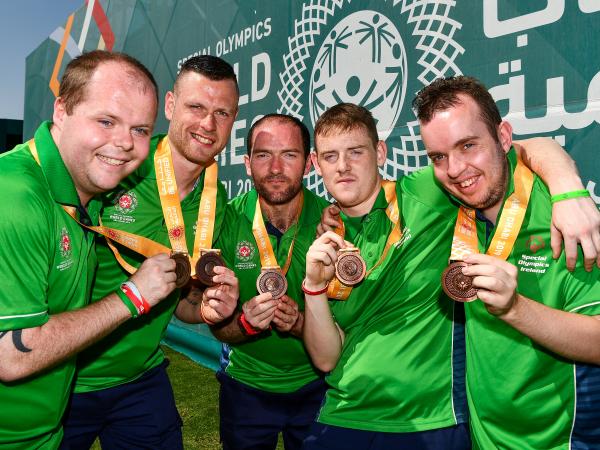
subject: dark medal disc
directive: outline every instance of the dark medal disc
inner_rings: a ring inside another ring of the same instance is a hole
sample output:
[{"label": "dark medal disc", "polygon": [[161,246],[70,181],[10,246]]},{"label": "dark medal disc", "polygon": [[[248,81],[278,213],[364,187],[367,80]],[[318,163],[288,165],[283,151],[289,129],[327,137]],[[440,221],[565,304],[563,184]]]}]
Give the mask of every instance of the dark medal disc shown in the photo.
[{"label": "dark medal disc", "polygon": [[191,264],[188,255],[184,253],[178,252],[173,252],[170,257],[174,260],[176,264],[175,271],[176,275],[176,279],[175,284],[178,289],[186,285],[189,281],[191,274]]},{"label": "dark medal disc", "polygon": [[287,280],[280,270],[270,269],[263,269],[257,280],[257,289],[260,294],[270,292],[274,300],[275,299],[279,299],[286,293],[288,285]]},{"label": "dark medal disc", "polygon": [[449,264],[449,265],[444,271],[441,278],[443,291],[452,299],[459,302],[469,302],[475,300],[477,297],[477,289],[472,286],[473,277],[462,274],[462,268],[468,265],[461,261],[456,261]]},{"label": "dark medal disc", "polygon": [[339,253],[338,259],[335,265],[336,271],[336,277],[344,284],[348,286],[354,286],[362,281],[366,272],[366,267],[364,259],[360,255],[359,251],[356,249],[342,249]]},{"label": "dark medal disc", "polygon": [[214,283],[212,278],[217,274],[214,271],[214,267],[219,266],[226,266],[226,265],[223,259],[217,251],[207,251],[201,255],[200,259],[196,262],[196,276],[198,280],[207,286],[213,286],[217,283]]}]

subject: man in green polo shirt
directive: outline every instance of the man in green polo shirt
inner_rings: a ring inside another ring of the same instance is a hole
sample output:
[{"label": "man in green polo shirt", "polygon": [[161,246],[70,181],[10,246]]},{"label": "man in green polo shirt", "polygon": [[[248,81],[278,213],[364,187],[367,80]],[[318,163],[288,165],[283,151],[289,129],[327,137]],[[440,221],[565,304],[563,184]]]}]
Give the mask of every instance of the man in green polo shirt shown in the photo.
[{"label": "man in green polo shirt", "polygon": [[[326,111],[315,126],[316,153],[314,162],[328,190],[341,207],[344,231],[324,233],[311,247],[307,256],[305,342],[315,365],[325,371],[330,371],[327,381],[330,387],[316,423],[305,442],[305,449],[469,448],[464,387],[464,343],[461,306],[441,295],[440,276],[448,261],[450,243],[457,213],[444,192],[434,181],[432,170],[428,168],[395,183],[399,212],[399,237],[394,225],[393,199],[381,184],[377,166],[386,160],[385,142],[379,141],[371,114],[363,108],[348,104],[340,104]],[[346,300],[326,300],[337,295],[328,285],[334,276],[338,249],[356,246],[366,263],[366,278],[352,289]]]},{"label": "man in green polo shirt", "polygon": [[174,289],[175,265],[165,253],[149,259],[128,282],[135,292],[132,299],[114,292],[119,290],[118,284],[95,304],[87,306],[96,263],[94,233],[76,222],[87,225],[97,224],[100,204],[95,195],[116,187],[119,181],[136,169],[146,156],[157,109],[157,89],[153,77],[140,62],[124,54],[94,51],[72,60],[65,70],[54,106],[53,122],[45,122],[38,128],[33,139],[0,156],[0,185],[5,201],[0,204],[0,267],[3,283],[0,293],[0,349],[2,356],[0,367],[0,398],[4,409],[0,421],[0,448],[58,448],[62,435],[61,419],[67,403],[75,370],[75,354],[112,331],[131,317],[154,306]]},{"label": "man in green polo shirt", "polygon": [[[460,319],[461,309],[440,294],[439,275],[446,264],[448,253],[446,237],[452,230],[456,213],[440,189],[426,189],[431,182],[431,174],[405,177],[400,181],[383,184],[377,167],[385,162],[387,150],[384,142],[379,140],[373,116],[364,108],[350,104],[339,104],[326,111],[316,123],[314,164],[327,189],[340,206],[343,231],[325,233],[312,244],[306,257],[306,308],[304,333],[305,343],[315,365],[329,374],[326,379],[329,386],[324,403],[305,443],[305,449],[387,449],[391,448],[448,449],[470,449],[464,388],[464,364],[463,325]],[[357,247],[366,264],[366,278],[354,287],[345,300],[327,300],[337,294],[327,290],[335,272],[336,248]],[[400,209],[398,221],[390,208]]]},{"label": "man in green polo shirt", "polygon": [[[310,169],[310,137],[307,127],[295,117],[279,114],[269,114],[253,124],[247,138],[248,154],[245,158],[247,172],[256,188],[233,200],[228,206],[219,245],[229,267],[233,268],[240,281],[240,307],[233,317],[223,325],[210,327],[215,336],[224,342],[221,371],[217,375],[220,382],[220,431],[224,450],[275,449],[280,431],[287,450],[299,449],[321,403],[325,387],[321,374],[311,363],[302,342],[304,300],[300,286],[304,276],[305,254],[314,239],[322,209],[329,204],[302,186],[302,179]],[[266,267],[278,265],[287,280],[287,290],[281,298],[273,298],[270,292],[260,293],[257,286]]]},{"label": "man in green polo shirt", "polygon": [[600,381],[600,271],[598,267],[578,265],[570,272],[564,256],[554,260],[550,244],[551,205],[562,199],[587,194],[586,190],[551,196],[548,187],[536,176],[523,171],[512,148],[512,130],[510,124],[502,120],[492,97],[478,81],[468,76],[437,80],[418,94],[415,104],[421,125],[421,133],[437,178],[456,203],[476,210],[473,222],[478,240],[469,256],[462,258],[469,266],[462,269],[464,275],[471,277],[478,299],[465,305],[467,340],[467,386],[473,442],[476,448],[541,449],[600,448],[600,407],[598,403]]},{"label": "man in green polo shirt", "polygon": [[[237,302],[237,282],[232,271],[218,266],[213,280],[218,284],[202,291],[194,287],[184,301],[179,301],[181,290],[175,290],[166,301],[142,319],[123,327],[116,333],[92,346],[79,356],[75,390],[65,423],[64,448],[89,448],[98,435],[103,448],[132,448],[173,449],[182,448],[181,420],[177,411],[171,386],[165,370],[168,363],[159,345],[174,310],[181,319],[191,323],[218,322],[232,314]],[[234,70],[227,62],[214,56],[204,55],[189,59],[183,64],[172,91],[167,93],[165,99],[165,114],[170,123],[167,136],[155,136],[150,143],[150,156],[136,172],[125,180],[105,201],[102,216],[103,225],[145,237],[174,249],[173,237],[181,238],[181,228],[169,225],[163,212],[168,200],[164,196],[170,192],[176,194],[174,203],[181,206],[181,219],[184,225],[186,251],[193,257],[199,256],[194,247],[197,234],[203,231],[204,209],[200,211],[200,201],[208,190],[216,193],[216,199],[210,203],[214,214],[214,238],[221,228],[227,196],[217,176],[214,158],[226,145],[238,108],[238,87]],[[104,238],[100,237],[97,244],[99,265],[92,294],[92,302],[101,298],[129,274],[119,263]],[[117,252],[127,265],[138,267],[145,257],[117,244]],[[202,247],[212,247],[213,238]]]}]

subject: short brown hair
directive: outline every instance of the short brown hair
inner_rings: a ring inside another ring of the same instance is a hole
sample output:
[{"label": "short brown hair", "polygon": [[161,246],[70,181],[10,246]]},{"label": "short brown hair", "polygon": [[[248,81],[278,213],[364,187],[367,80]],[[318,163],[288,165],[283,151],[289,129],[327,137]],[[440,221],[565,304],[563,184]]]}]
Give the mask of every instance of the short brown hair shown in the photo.
[{"label": "short brown hair", "polygon": [[338,130],[344,132],[350,131],[360,127],[363,127],[372,141],[375,148],[379,140],[375,121],[370,111],[363,107],[350,103],[340,103],[330,108],[323,113],[316,122],[314,130],[315,140],[315,148],[317,135],[326,136],[334,130]]},{"label": "short brown hair", "polygon": [[458,96],[461,94],[471,97],[479,107],[481,119],[485,124],[493,138],[498,141],[497,127],[502,121],[498,108],[493,98],[484,85],[475,78],[461,75],[456,77],[442,78],[437,79],[420,91],[412,102],[417,117],[422,124],[428,123],[437,112],[443,111],[462,103]]},{"label": "short brown hair", "polygon": [[230,80],[235,84],[236,91],[239,96],[239,89],[237,79],[237,77],[233,68],[230,64],[221,58],[211,55],[198,55],[187,60],[183,63],[175,81],[175,87],[179,79],[185,74],[189,72],[193,72],[203,76],[213,81]]},{"label": "short brown hair", "polygon": [[276,113],[272,113],[264,116],[255,122],[251,127],[248,133],[246,143],[248,156],[251,156],[253,143],[252,142],[255,130],[258,126],[268,121],[272,121],[289,124],[297,127],[300,133],[302,141],[302,148],[306,159],[310,152],[310,134],[308,129],[304,123],[294,116]]},{"label": "short brown hair", "polygon": [[86,90],[89,81],[98,67],[102,64],[112,62],[123,64],[129,66],[137,75],[141,75],[149,81],[153,87],[154,92],[157,105],[159,104],[158,95],[158,88],[155,79],[148,69],[140,62],[136,59],[126,54],[118,52],[110,52],[103,50],[95,50],[90,52],[85,53],[70,61],[66,68],[62,78],[59,90],[59,96],[63,100],[67,114],[71,114],[74,108],[80,103],[85,100]]}]

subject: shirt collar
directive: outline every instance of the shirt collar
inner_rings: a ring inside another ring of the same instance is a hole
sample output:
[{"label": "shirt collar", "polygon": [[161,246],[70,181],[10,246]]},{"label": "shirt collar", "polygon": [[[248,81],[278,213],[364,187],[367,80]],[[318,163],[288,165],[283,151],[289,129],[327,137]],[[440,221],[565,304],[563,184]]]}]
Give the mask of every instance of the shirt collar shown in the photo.
[{"label": "shirt collar", "polygon": [[[370,211],[361,218],[363,219],[374,211],[377,210],[385,210],[388,206],[383,187],[381,187],[374,203]],[[340,211],[340,215],[344,221],[351,221],[355,218],[350,218],[344,213]]]},{"label": "shirt collar", "polygon": [[35,132],[34,138],[40,161],[40,165],[49,185],[52,196],[59,204],[78,206],[80,202],[74,183],[50,132],[52,124],[50,121],[44,121]]}]

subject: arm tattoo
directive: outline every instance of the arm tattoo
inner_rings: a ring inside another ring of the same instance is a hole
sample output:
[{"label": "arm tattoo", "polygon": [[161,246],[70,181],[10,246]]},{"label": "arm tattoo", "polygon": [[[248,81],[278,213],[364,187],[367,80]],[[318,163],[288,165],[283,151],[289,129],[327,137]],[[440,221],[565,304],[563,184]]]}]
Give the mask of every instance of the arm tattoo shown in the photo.
[{"label": "arm tattoo", "polygon": [[193,287],[185,298],[185,301],[194,306],[197,306],[202,300],[203,291],[199,289]]},{"label": "arm tattoo", "polygon": [[[22,341],[22,328],[17,330],[12,330],[12,339],[13,343],[15,347],[19,352],[27,353],[33,350],[27,347],[26,347]],[[0,340],[6,335],[11,332],[11,331],[0,332]]]},{"label": "arm tattoo", "polygon": [[188,297],[185,298],[185,301],[194,306],[196,306],[200,303],[196,301],[188,296]]}]

